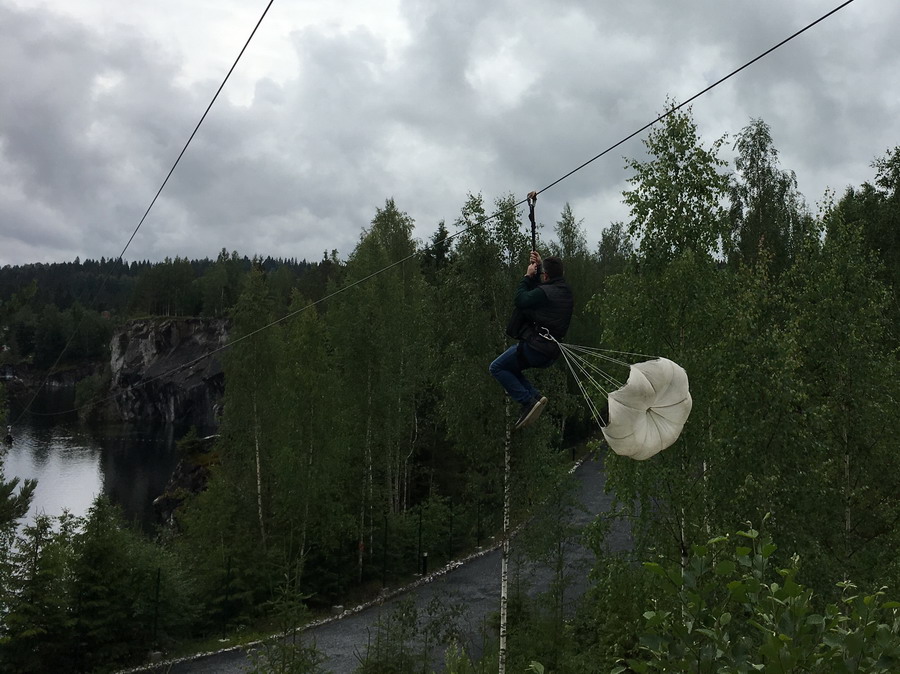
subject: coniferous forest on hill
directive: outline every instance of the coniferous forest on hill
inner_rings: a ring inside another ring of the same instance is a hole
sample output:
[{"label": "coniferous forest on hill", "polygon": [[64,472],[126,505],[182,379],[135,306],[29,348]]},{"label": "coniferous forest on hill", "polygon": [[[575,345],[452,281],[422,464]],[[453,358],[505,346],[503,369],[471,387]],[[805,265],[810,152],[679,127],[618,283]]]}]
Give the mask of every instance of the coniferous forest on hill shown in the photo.
[{"label": "coniferous forest on hill", "polygon": [[[900,670],[900,368],[900,146],[873,160],[871,182],[826,197],[816,213],[809,209],[790,170],[781,166],[769,126],[756,119],[732,138],[703,143],[689,112],[676,112],[645,137],[646,157],[627,161],[629,222],[609,224],[599,242],[588,242],[579,215],[568,207],[540,233],[539,250],[561,256],[577,302],[568,343],[670,357],[689,374],[694,409],[677,443],[648,461],[636,462],[607,451],[575,384],[562,364],[533,374],[551,404],[536,426],[512,435],[512,521],[532,520],[527,554],[556,570],[551,591],[532,599],[518,585],[511,596],[507,671],[576,674],[607,672],[890,672]],[[391,199],[380,207],[345,260],[333,252],[317,262],[245,258],[222,251],[217,260],[130,263],[114,259],[0,269],[0,324],[5,360],[47,369],[80,325],[59,367],[105,358],[112,327],[130,318],[153,316],[229,316],[233,346],[224,353],[226,390],[218,437],[211,449],[191,433],[179,443],[183,459],[210,472],[206,490],[188,497],[172,525],[150,538],[135,532],[103,497],[84,518],[45,518],[21,528],[33,486],[0,477],[0,672],[103,672],[142,661],[152,649],[176,654],[185,643],[297,625],[331,606],[413,578],[428,550],[432,569],[479,546],[502,529],[504,438],[517,413],[486,368],[510,342],[503,332],[531,244],[527,220],[512,197],[469,195],[452,224],[440,223],[428,241],[413,240],[413,220]],[[443,672],[497,671],[497,628],[491,624],[477,658],[455,643],[451,619],[430,632],[413,619],[384,622],[360,672],[431,672],[427,653],[436,643],[444,652]],[[572,445],[585,441],[602,456],[614,506],[582,533],[562,525],[572,507]],[[597,555],[575,614],[563,611],[567,574],[563,543],[580,535]],[[257,671],[327,672],[312,645],[292,642],[274,646]],[[605,534],[626,521],[633,542],[627,553],[609,551]],[[734,144],[732,166],[720,158],[725,143]]]}]

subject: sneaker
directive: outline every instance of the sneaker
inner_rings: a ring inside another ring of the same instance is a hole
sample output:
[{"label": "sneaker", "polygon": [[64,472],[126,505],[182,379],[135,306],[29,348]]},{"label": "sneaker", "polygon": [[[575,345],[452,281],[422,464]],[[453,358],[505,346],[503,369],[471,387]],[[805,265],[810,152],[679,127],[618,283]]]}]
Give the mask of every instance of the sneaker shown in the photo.
[{"label": "sneaker", "polygon": [[522,413],[515,426],[515,430],[528,426],[538,418],[549,400],[545,397],[541,397],[523,405]]}]

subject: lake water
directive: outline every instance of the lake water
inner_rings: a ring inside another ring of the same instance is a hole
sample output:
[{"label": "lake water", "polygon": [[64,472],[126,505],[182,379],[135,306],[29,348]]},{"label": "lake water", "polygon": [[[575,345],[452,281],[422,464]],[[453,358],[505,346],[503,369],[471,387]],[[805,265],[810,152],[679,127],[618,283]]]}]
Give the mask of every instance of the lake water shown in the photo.
[{"label": "lake water", "polygon": [[[37,479],[38,483],[27,521],[31,522],[36,514],[59,515],[65,510],[79,516],[85,514],[96,496],[102,492],[120,506],[128,519],[137,522],[146,530],[152,529],[153,520],[152,501],[161,494],[177,462],[175,442],[180,435],[172,427],[142,428],[123,424],[81,425],[74,413],[50,416],[31,414],[20,415],[21,408],[14,401],[9,414],[14,442],[9,448],[0,447],[0,458],[6,478]],[[34,411],[46,414],[72,409],[74,405],[74,388],[57,388],[42,392],[32,406]]]}]

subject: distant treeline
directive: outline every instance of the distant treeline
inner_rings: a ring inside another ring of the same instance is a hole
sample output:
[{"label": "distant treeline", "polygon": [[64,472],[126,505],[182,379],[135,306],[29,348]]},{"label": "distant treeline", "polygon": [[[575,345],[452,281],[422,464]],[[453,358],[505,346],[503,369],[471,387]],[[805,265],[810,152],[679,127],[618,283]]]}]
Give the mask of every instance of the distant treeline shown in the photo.
[{"label": "distant treeline", "polygon": [[293,259],[251,258],[223,249],[217,259],[190,260],[179,257],[158,262],[127,262],[117,259],[107,259],[5,266],[0,271],[0,362],[27,362],[43,369],[51,366],[66,348],[61,364],[105,357],[113,327],[130,318],[153,316],[227,316],[242,290],[245,277],[254,266],[270,276],[275,300],[283,308],[287,307],[292,289],[297,288],[309,296],[322,294],[336,265],[336,252],[316,263]]}]

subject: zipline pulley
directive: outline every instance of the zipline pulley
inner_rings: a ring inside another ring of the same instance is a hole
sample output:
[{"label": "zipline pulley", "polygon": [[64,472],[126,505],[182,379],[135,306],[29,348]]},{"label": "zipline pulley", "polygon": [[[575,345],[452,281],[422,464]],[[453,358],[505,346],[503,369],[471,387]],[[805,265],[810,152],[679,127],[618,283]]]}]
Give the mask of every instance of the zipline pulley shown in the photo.
[{"label": "zipline pulley", "polygon": [[[532,250],[537,251],[536,242],[536,231],[535,208],[537,197],[537,191],[530,191],[527,196],[527,201],[529,208],[529,217],[531,228]],[[537,278],[540,279],[541,271],[541,265],[538,263],[537,272]]]}]

